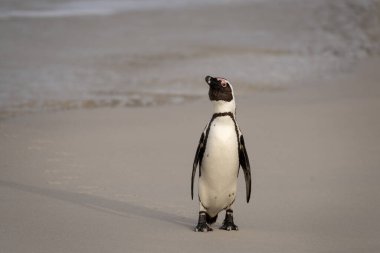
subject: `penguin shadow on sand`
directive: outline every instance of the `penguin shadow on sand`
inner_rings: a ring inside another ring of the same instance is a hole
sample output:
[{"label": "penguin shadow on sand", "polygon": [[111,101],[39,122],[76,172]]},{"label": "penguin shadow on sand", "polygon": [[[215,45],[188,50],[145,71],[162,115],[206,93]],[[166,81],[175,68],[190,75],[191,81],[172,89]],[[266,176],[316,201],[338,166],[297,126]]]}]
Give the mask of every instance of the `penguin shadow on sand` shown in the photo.
[{"label": "penguin shadow on sand", "polygon": [[175,214],[166,212],[152,208],[121,201],[108,199],[103,197],[96,196],[83,193],[70,192],[61,190],[44,188],[12,182],[0,180],[0,187],[5,187],[50,198],[67,202],[74,204],[83,206],[87,208],[94,209],[98,211],[120,216],[124,217],[128,217],[131,215],[139,216],[140,217],[162,221],[185,227],[192,230],[194,221],[195,220]]}]

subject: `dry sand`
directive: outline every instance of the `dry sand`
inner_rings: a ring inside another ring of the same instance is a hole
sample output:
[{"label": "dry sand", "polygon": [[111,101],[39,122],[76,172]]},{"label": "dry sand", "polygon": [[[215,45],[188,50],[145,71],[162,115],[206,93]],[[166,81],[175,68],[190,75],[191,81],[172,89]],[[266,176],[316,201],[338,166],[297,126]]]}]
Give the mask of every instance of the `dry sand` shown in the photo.
[{"label": "dry sand", "polygon": [[244,181],[241,176],[235,211],[236,223],[241,227],[239,232],[227,232],[216,229],[211,233],[196,233],[191,230],[197,221],[198,203],[190,200],[190,177],[192,160],[200,133],[210,116],[211,106],[206,97],[198,101],[184,105],[163,106],[155,108],[128,108],[81,110],[51,113],[36,113],[0,122],[0,189],[0,252],[345,252],[378,252],[380,248],[380,203],[379,199],[380,157],[380,120],[379,59],[363,61],[350,73],[328,80],[317,88],[311,86],[274,93],[261,93],[238,97],[238,120],[245,136],[253,167],[253,203],[244,204]]}]

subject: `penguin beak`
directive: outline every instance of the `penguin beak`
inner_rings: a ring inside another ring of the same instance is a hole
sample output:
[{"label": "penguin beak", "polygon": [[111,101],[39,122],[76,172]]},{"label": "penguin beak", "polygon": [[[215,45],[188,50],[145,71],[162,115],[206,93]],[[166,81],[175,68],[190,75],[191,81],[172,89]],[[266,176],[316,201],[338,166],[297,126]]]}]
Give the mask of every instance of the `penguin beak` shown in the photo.
[{"label": "penguin beak", "polygon": [[214,78],[210,76],[206,76],[205,79],[206,83],[210,86],[212,82],[215,78]]}]

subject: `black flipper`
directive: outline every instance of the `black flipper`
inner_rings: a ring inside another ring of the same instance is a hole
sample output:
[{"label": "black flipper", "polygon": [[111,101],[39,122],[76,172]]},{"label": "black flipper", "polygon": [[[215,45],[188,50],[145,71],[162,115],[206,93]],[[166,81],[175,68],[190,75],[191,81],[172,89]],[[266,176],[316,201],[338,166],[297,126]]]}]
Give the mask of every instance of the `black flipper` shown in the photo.
[{"label": "black flipper", "polygon": [[249,160],[248,155],[246,149],[244,140],[243,135],[240,135],[240,140],[239,155],[239,159],[240,165],[242,168],[244,172],[244,174],[246,185],[246,197],[247,203],[249,202],[251,193],[251,172]]},{"label": "black flipper", "polygon": [[196,171],[197,166],[201,163],[204,154],[205,148],[205,132],[203,132],[200,139],[196,152],[194,160],[192,173],[191,184],[191,197],[193,200],[193,191],[194,179]]}]

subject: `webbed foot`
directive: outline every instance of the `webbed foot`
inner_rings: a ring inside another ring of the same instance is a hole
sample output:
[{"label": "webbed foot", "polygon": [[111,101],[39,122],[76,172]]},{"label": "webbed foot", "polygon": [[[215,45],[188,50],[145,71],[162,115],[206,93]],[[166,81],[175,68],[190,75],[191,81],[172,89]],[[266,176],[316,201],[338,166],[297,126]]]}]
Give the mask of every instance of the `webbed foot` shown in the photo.
[{"label": "webbed foot", "polygon": [[206,212],[202,211],[200,212],[199,213],[199,218],[197,226],[194,229],[195,232],[206,232],[213,231],[213,229],[207,224],[206,217]]},{"label": "webbed foot", "polygon": [[229,210],[226,210],[226,215],[222,225],[220,228],[220,229],[224,230],[229,231],[233,230],[238,231],[238,226],[234,224],[233,217],[233,211],[231,209],[227,209]]}]

